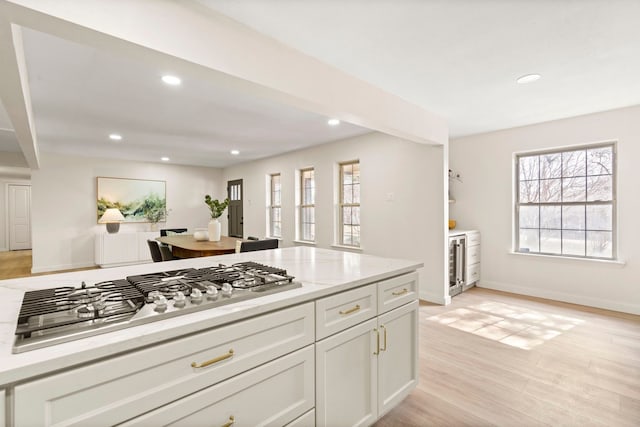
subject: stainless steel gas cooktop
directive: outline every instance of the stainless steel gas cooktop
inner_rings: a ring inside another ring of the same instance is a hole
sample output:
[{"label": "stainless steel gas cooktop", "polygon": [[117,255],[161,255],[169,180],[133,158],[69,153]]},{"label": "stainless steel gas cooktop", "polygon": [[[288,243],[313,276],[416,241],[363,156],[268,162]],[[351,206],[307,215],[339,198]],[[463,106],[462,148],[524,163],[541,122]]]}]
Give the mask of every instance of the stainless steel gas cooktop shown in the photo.
[{"label": "stainless steel gas cooktop", "polygon": [[222,265],[207,268],[175,270],[127,277],[123,279],[100,282],[88,287],[83,281],[79,286],[67,286],[29,292],[25,293],[18,320],[13,352],[18,353],[176,316],[301,287],[285,270],[250,262],[245,262],[228,266]]}]

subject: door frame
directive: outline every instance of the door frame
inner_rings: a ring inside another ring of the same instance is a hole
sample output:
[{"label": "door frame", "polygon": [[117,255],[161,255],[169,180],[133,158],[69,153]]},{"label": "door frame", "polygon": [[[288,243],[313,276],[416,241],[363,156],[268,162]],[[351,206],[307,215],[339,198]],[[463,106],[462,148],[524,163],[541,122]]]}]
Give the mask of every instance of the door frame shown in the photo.
[{"label": "door frame", "polygon": [[[244,234],[244,183],[242,178],[237,179],[228,180],[226,184],[227,196],[229,200],[229,207],[227,211],[227,229],[228,227],[227,235],[231,237],[238,237],[243,238]],[[230,191],[232,185],[237,185],[238,183],[240,186],[240,206],[242,213],[240,221],[241,231],[240,235],[232,235],[231,232],[232,223],[231,212],[231,205],[232,201]]]},{"label": "door frame", "polygon": [[30,181],[11,180],[13,181],[4,181],[5,193],[5,211],[4,213],[5,217],[4,226],[5,234],[4,247],[0,247],[0,251],[11,251],[11,218],[10,214],[12,205],[10,190],[10,186],[28,186],[30,189],[30,198],[29,205],[30,209],[29,216],[29,225],[31,245],[31,251],[33,246],[32,207],[32,186]]}]

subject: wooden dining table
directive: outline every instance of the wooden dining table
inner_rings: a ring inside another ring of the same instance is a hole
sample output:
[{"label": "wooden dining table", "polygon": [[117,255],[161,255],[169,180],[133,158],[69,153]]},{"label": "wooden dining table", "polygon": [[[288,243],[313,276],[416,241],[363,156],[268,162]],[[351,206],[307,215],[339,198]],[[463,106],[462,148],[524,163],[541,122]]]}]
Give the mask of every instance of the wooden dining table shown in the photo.
[{"label": "wooden dining table", "polygon": [[237,242],[243,240],[240,238],[221,236],[220,241],[197,241],[192,234],[178,234],[176,235],[158,237],[156,240],[171,246],[173,256],[177,258],[186,258],[201,257],[225,254],[235,253]]}]

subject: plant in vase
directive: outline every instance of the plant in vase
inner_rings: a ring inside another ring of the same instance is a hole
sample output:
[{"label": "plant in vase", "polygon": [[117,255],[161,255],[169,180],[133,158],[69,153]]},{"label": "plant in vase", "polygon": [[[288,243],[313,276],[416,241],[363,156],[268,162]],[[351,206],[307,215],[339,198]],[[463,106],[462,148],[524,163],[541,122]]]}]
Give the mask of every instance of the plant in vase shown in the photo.
[{"label": "plant in vase", "polygon": [[208,223],[209,235],[209,241],[219,241],[221,233],[221,224],[218,219],[222,215],[224,211],[227,207],[229,203],[228,197],[221,202],[217,199],[212,199],[210,195],[205,195],[205,202],[209,207],[212,220]]},{"label": "plant in vase", "polygon": [[141,207],[142,214],[147,221],[151,224],[151,230],[157,230],[157,223],[162,221],[166,221],[166,219],[170,210],[166,209],[166,204],[165,199],[161,199],[156,197],[150,197],[145,199]]}]

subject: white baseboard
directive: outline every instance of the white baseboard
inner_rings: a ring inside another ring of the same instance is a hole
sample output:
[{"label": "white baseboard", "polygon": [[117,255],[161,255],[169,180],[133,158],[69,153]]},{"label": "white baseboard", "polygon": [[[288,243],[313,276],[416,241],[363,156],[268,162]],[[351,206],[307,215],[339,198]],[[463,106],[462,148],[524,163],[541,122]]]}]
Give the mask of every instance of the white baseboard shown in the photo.
[{"label": "white baseboard", "polygon": [[55,273],[61,270],[67,270],[83,268],[91,267],[95,267],[97,265],[94,263],[83,263],[81,264],[68,264],[49,266],[32,267],[31,273],[41,273],[48,272]]},{"label": "white baseboard", "polygon": [[444,295],[437,295],[429,292],[419,291],[419,299],[441,305],[447,305],[451,303],[451,297],[448,295],[442,296]]},{"label": "white baseboard", "polygon": [[631,304],[623,302],[602,299],[541,289],[518,286],[516,285],[485,280],[481,280],[476,286],[483,288],[542,298],[581,305],[610,310],[639,315],[640,313],[640,306],[636,304]]},{"label": "white baseboard", "polygon": [[10,250],[7,248],[0,248],[0,252],[4,252]]}]

